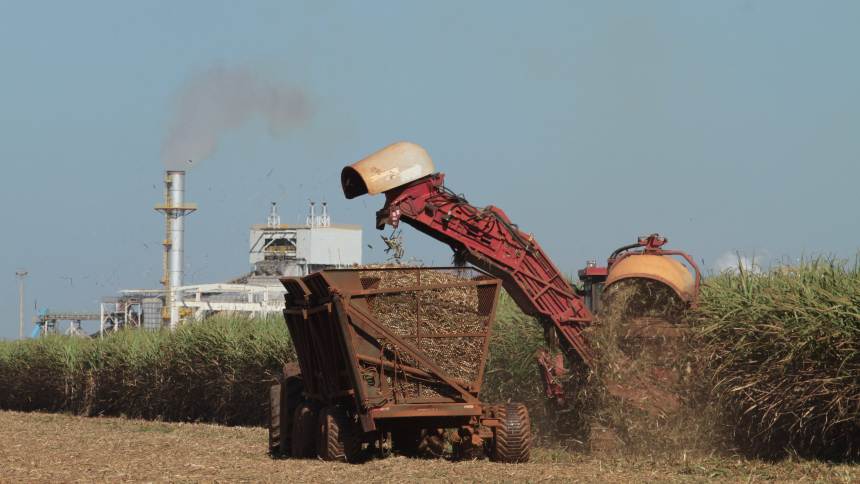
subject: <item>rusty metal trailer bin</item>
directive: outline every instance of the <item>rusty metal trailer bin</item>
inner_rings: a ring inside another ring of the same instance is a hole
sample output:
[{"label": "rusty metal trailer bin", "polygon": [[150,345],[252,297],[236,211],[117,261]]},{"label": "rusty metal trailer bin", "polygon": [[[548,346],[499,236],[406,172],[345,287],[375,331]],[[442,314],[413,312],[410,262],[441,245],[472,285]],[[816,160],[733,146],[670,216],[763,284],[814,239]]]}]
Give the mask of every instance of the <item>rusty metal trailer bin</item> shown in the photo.
[{"label": "rusty metal trailer bin", "polygon": [[287,290],[284,316],[297,353],[298,365],[288,366],[279,382],[271,388],[270,450],[273,454],[353,462],[370,453],[392,451],[407,455],[452,453],[456,456],[471,458],[484,455],[501,462],[527,462],[531,441],[529,414],[522,404],[487,405],[479,399],[491,331],[502,281],[471,267],[443,268],[395,268],[330,269],[303,277],[280,279]]}]

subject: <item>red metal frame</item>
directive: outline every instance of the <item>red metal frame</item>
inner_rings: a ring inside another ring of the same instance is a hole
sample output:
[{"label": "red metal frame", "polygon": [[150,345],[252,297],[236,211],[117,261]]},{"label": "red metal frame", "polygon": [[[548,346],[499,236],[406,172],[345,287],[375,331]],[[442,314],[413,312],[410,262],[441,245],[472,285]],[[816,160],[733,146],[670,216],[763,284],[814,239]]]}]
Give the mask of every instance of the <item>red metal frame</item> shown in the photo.
[{"label": "red metal frame", "polygon": [[[422,232],[449,245],[453,250],[457,261],[471,263],[489,272],[503,281],[504,287],[523,311],[550,323],[566,353],[573,349],[587,365],[591,365],[594,356],[581,332],[594,320],[582,296],[576,291],[546,255],[532,235],[519,230],[501,209],[493,206],[479,208],[469,204],[463,196],[455,194],[444,186],[444,173],[435,173],[386,192],[386,205],[377,212],[377,228],[383,229],[386,224],[396,227],[402,221]],[[611,266],[626,257],[636,254],[647,254],[683,257],[695,271],[695,291],[691,304],[695,305],[701,281],[701,272],[692,257],[681,251],[661,249],[668,239],[655,234],[640,238],[636,243],[619,248],[609,258],[607,267],[590,266],[579,272],[581,276],[589,277],[596,281],[604,281]],[[553,355],[544,351],[537,355],[544,379],[547,397],[563,400],[564,392],[558,378],[566,373],[561,355]],[[549,343],[554,343],[553,332],[547,332]]]},{"label": "red metal frame", "polygon": [[[545,253],[532,235],[519,230],[501,209],[493,206],[478,208],[468,203],[463,197],[453,193],[444,186],[444,174],[438,173],[386,192],[386,204],[377,214],[377,227],[382,228],[387,224],[397,227],[402,221],[424,233],[451,246],[458,260],[467,261],[486,270],[503,281],[504,287],[524,312],[551,323],[560,337],[564,349],[572,349],[588,364],[594,358],[581,332],[594,320],[583,300]],[[559,399],[562,395],[562,390],[555,380],[564,373],[563,366],[559,367],[555,358],[545,353],[539,357],[548,386],[548,395]]]},{"label": "red metal frame", "polygon": [[[365,432],[377,430],[375,419],[460,417],[469,418],[481,415],[485,406],[478,398],[487,357],[489,339],[497,305],[501,282],[487,273],[474,268],[367,268],[322,271],[306,276],[280,279],[287,290],[284,317],[295,347],[302,376],[305,396],[322,404],[351,403]],[[368,299],[397,295],[414,299],[416,322],[421,311],[421,300],[417,293],[437,290],[474,287],[479,299],[477,312],[482,321],[483,330],[470,332],[426,331],[417,326],[414,335],[402,334],[379,319],[368,303]],[[481,338],[481,349],[473,354],[477,368],[476,375],[467,381],[453,376],[443,368],[443,363],[435,360],[419,347],[420,338],[457,338],[461,337]],[[395,272],[414,277],[414,281],[391,287],[365,287],[363,277],[381,272]],[[410,396],[397,393],[394,386],[407,375],[412,382],[446,389],[437,396]],[[450,282],[422,283],[422,273],[451,270],[468,273]],[[374,368],[369,381],[364,373],[369,368]],[[392,356],[389,350],[393,345],[397,348]]]}]

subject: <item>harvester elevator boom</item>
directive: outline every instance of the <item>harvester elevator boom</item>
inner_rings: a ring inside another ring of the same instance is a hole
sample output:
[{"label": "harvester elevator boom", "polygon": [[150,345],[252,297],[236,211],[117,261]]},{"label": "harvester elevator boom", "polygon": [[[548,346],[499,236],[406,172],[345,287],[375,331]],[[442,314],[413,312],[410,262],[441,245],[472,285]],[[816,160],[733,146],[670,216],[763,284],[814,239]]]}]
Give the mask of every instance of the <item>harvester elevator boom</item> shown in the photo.
[{"label": "harvester elevator boom", "polygon": [[[548,397],[563,400],[564,392],[559,378],[566,373],[562,355],[574,356],[590,367],[595,358],[582,332],[592,323],[602,289],[624,279],[651,279],[667,285],[687,304],[695,304],[701,278],[700,272],[693,259],[686,253],[661,248],[668,240],[656,234],[640,237],[636,243],[621,248],[612,253],[605,268],[591,263],[578,273],[585,286],[581,292],[575,289],[548,257],[531,234],[521,231],[500,208],[492,206],[478,208],[445,186],[445,175],[437,171],[425,149],[413,143],[401,142],[389,146],[343,169],[341,179],[345,196],[350,199],[365,194],[385,194],[385,205],[376,213],[376,227],[381,230],[387,225],[397,228],[401,221],[450,246],[458,263],[470,263],[501,279],[505,289],[523,312],[540,320],[544,326],[544,335],[551,350],[561,349],[561,353],[539,352],[538,357]],[[681,256],[696,275],[677,260],[665,256]]]},{"label": "harvester elevator boom", "polygon": [[492,206],[480,208],[471,205],[463,196],[455,194],[444,186],[444,174],[436,173],[386,192],[386,205],[377,212],[377,228],[383,228],[387,224],[396,228],[401,221],[451,247],[458,262],[468,262],[487,271],[502,280],[504,288],[525,313],[551,323],[561,338],[562,345],[574,350],[586,363],[590,363],[592,356],[581,332],[593,319],[583,300],[547,256],[532,235],[520,231],[500,208]]}]

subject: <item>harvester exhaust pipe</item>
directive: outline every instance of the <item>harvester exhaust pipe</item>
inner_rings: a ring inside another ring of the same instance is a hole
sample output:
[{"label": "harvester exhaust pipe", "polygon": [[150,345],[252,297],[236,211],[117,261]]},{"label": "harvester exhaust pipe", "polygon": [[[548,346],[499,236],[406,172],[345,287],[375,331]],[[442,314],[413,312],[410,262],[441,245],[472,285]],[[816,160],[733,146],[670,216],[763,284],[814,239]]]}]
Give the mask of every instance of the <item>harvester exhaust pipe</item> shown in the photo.
[{"label": "harvester exhaust pipe", "polygon": [[342,187],[347,200],[366,194],[373,195],[386,192],[429,175],[435,173],[435,168],[431,158],[424,148],[416,144],[408,142],[399,142],[388,146],[343,169],[341,175]]}]

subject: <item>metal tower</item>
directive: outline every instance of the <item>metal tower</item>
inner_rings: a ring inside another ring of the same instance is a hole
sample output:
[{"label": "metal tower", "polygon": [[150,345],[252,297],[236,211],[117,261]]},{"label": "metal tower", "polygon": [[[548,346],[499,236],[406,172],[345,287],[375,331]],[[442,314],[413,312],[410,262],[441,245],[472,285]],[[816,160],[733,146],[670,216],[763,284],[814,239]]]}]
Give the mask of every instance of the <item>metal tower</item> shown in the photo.
[{"label": "metal tower", "polygon": [[165,226],[166,236],[163,243],[164,247],[163,267],[164,273],[161,283],[165,288],[165,303],[162,313],[163,324],[167,325],[174,330],[179,322],[179,307],[177,303],[181,296],[180,288],[183,282],[184,236],[184,216],[197,210],[197,205],[184,202],[185,183],[185,171],[167,171],[165,178],[165,199],[163,204],[155,206],[155,210],[165,214]]}]

